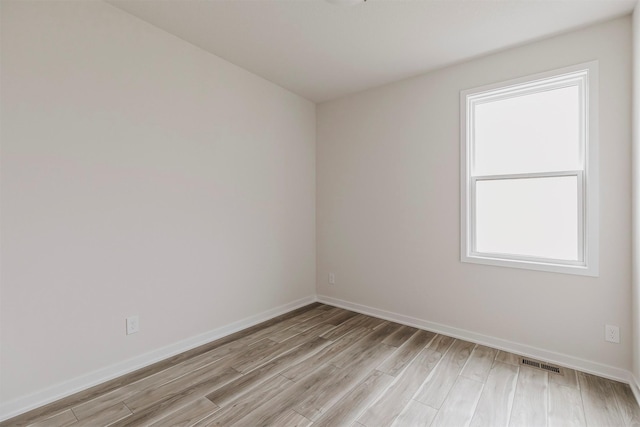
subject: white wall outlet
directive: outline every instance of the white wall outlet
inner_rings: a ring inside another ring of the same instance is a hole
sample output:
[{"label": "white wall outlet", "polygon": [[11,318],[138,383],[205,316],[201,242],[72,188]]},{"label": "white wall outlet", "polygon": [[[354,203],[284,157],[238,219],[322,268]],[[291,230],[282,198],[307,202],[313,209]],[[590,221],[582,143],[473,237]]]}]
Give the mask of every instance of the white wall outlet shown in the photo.
[{"label": "white wall outlet", "polygon": [[328,276],[328,283],[331,285],[335,285],[335,274],[333,273],[329,273]]},{"label": "white wall outlet", "polygon": [[133,334],[139,332],[139,316],[135,315],[137,316],[133,316],[126,318],[126,334],[128,335]]},{"label": "white wall outlet", "polygon": [[605,325],[605,341],[615,343],[620,343],[619,327],[618,326],[610,325]]}]

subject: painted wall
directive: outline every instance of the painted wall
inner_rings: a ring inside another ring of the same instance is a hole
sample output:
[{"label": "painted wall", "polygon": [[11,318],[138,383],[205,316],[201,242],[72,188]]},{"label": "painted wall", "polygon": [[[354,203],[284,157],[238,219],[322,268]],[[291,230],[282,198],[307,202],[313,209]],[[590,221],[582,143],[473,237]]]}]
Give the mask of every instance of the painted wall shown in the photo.
[{"label": "painted wall", "polygon": [[[314,298],[315,277],[315,105],[310,102],[102,2],[30,2],[2,0],[2,135],[1,180],[2,184],[1,383],[0,401],[5,403],[108,366],[305,298]],[[139,314],[141,332],[125,337],[125,316]]]},{"label": "painted wall", "polygon": [[[631,18],[626,17],[481,58],[323,104],[318,106],[317,163],[317,289],[319,295],[394,313],[551,352],[560,360],[585,361],[601,372],[615,375],[631,368],[631,201],[631,130],[630,117],[631,91]],[[599,59],[600,75],[600,274],[598,278],[460,263],[459,94],[461,90],[584,62]],[[620,325],[621,344],[604,342],[604,324]],[[327,285],[328,272],[336,273],[336,286]]]},{"label": "painted wall", "polygon": [[632,227],[633,231],[632,238],[633,243],[632,252],[632,272],[633,306],[632,316],[633,330],[633,372],[637,385],[640,378],[640,0],[639,0],[633,14],[633,110],[632,125],[633,131],[632,156],[632,190]]}]

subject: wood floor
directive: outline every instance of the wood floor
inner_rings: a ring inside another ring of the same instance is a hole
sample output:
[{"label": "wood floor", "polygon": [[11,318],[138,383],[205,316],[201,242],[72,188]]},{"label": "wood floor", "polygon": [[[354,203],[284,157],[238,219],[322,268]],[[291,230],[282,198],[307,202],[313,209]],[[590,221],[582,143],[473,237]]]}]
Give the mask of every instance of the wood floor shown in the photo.
[{"label": "wood floor", "polygon": [[550,426],[640,426],[640,410],[628,385],[567,369],[560,375],[520,365],[518,356],[486,347],[321,304],[313,304],[254,327],[4,422],[0,426],[305,426],[395,426],[449,426]]}]

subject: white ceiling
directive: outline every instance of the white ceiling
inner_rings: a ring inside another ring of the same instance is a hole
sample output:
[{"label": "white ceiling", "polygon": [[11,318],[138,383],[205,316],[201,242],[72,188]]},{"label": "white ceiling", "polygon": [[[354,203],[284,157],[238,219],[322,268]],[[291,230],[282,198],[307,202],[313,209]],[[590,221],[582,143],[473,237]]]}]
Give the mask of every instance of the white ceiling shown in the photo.
[{"label": "white ceiling", "polygon": [[415,75],[484,54],[627,14],[633,10],[636,0],[372,0],[354,5],[338,6],[322,0],[109,0],[109,3],[210,52],[315,102],[321,102]]}]

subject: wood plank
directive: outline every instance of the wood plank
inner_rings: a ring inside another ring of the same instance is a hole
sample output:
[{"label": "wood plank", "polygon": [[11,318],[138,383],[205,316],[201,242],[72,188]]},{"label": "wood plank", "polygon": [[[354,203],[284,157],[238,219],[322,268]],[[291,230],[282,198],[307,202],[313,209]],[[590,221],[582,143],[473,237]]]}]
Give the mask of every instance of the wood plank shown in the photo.
[{"label": "wood plank", "polygon": [[523,366],[520,366],[519,371],[509,425],[512,427],[521,426],[525,427],[534,425],[543,427],[547,425],[548,379],[548,373],[543,371]]},{"label": "wood plank", "polygon": [[616,382],[612,382],[612,388],[624,421],[627,426],[632,426],[636,427],[640,426],[640,408],[629,385]]},{"label": "wood plank", "polygon": [[396,419],[392,425],[392,427],[427,427],[431,425],[438,411],[435,409],[411,399],[404,409]]},{"label": "wood plank", "polygon": [[298,397],[298,403],[292,408],[297,412],[306,417],[314,421],[318,419],[330,408],[334,405],[348,392],[364,379],[373,369],[393,352],[396,348],[380,343],[368,349],[362,353],[359,359],[339,370],[333,375],[328,377],[323,386],[318,388],[312,392],[308,390]]},{"label": "wood plank", "polygon": [[357,315],[357,313],[346,310],[340,309],[341,311],[337,313],[334,313],[334,315],[327,319],[326,322],[335,326],[338,326],[349,320]]},{"label": "wood plank", "polygon": [[220,408],[207,399],[205,398],[201,398],[187,405],[151,424],[152,427],[184,427],[191,426],[204,418],[217,411]]},{"label": "wood plank", "polygon": [[413,399],[436,409],[440,408],[449,392],[455,383],[458,376],[470,355],[475,345],[469,342],[461,340],[456,340],[442,357],[441,361],[421,388]]},{"label": "wood plank", "polygon": [[435,333],[423,330],[419,330],[414,334],[388,358],[377,368],[379,370],[393,376],[397,376],[417,355],[436,335]]},{"label": "wood plank", "polygon": [[29,427],[63,427],[73,425],[78,421],[70,408],[59,413],[47,418],[29,425]]},{"label": "wood plank", "polygon": [[428,348],[429,348],[444,355],[456,340],[456,339],[443,335],[438,335],[428,344]]},{"label": "wood plank", "polygon": [[288,410],[274,420],[273,426],[284,427],[307,427],[312,425],[312,421],[292,410]]},{"label": "wood plank", "polygon": [[337,325],[336,321],[346,316],[347,319],[354,316],[355,314],[339,308],[332,308],[324,311],[319,315],[311,318],[294,325],[290,327],[276,332],[268,337],[270,339],[277,342],[283,342],[292,337],[308,330],[315,326],[322,324],[327,325],[332,325],[321,332],[323,333],[327,332]]},{"label": "wood plank", "polygon": [[489,347],[480,345],[476,345],[472,352],[470,357],[463,369],[460,375],[481,382],[485,382],[493,366],[494,361],[497,355],[498,351]]},{"label": "wood plank", "polygon": [[261,405],[269,401],[291,387],[294,383],[280,374],[266,381],[257,385],[247,393],[241,395],[230,401],[228,405],[211,416],[194,426],[202,427],[221,426],[228,426],[233,424],[249,413],[253,411]]},{"label": "wood plank", "polygon": [[582,401],[580,391],[576,388],[564,386],[550,381],[549,388],[549,410],[548,423],[549,427],[582,427],[586,426]]},{"label": "wood plank", "polygon": [[450,394],[442,405],[431,425],[431,427],[467,426],[471,420],[482,391],[483,385],[482,383],[463,377],[458,377],[452,389]]},{"label": "wood plank", "polygon": [[507,427],[508,425],[513,402],[518,374],[518,367],[504,363],[498,362],[492,368],[488,376],[471,423],[471,427],[498,427],[502,426]]},{"label": "wood plank", "polygon": [[270,400],[262,404],[247,414],[231,425],[236,426],[257,426],[272,425],[279,415],[284,412],[291,409],[303,399],[306,393],[314,393],[324,387],[329,379],[334,377],[341,369],[331,365],[324,365],[314,372]]},{"label": "wood plank", "polygon": [[579,386],[577,377],[577,373],[575,370],[567,368],[562,368],[564,375],[560,375],[551,373],[549,375],[549,382],[568,387],[571,387],[579,390]]},{"label": "wood plank", "polygon": [[391,386],[358,418],[359,422],[369,427],[390,425],[394,420],[402,411],[426,379],[443,357],[441,353],[434,351],[430,348],[424,348],[402,373],[398,376]]},{"label": "wood plank", "polygon": [[499,351],[495,359],[496,362],[500,362],[510,364],[516,366],[520,366],[520,356],[516,354],[508,352],[502,351],[503,350]]},{"label": "wood plank", "polygon": [[585,418],[588,425],[601,426],[622,426],[624,423],[616,401],[610,381],[588,374],[580,372],[578,376],[585,414]]},{"label": "wood plank", "polygon": [[133,415],[126,418],[113,424],[116,427],[147,425],[152,423],[185,406],[213,391],[229,382],[241,374],[231,368],[228,369],[213,376],[208,376],[204,379],[195,379],[189,384],[181,384],[181,387],[173,389],[163,389],[161,393],[155,393],[151,396],[145,396],[138,400],[134,401],[136,407],[135,411],[126,401],[125,403],[134,411]]},{"label": "wood plank", "polygon": [[279,374],[291,364],[295,364],[311,356],[331,342],[319,337],[311,341],[298,347],[291,351],[263,366],[223,386],[206,396],[210,400],[221,407],[225,407],[236,398],[248,392],[257,385]]},{"label": "wood plank", "polygon": [[322,337],[331,340],[336,340],[354,328],[361,327],[372,330],[381,325],[387,323],[386,321],[361,314],[357,314],[357,315],[349,319],[341,324],[333,330],[322,335]]},{"label": "wood plank", "polygon": [[[366,376],[367,372],[372,369],[393,351],[393,347],[378,343],[369,348],[349,365],[343,368],[339,368],[331,364],[324,365],[271,400],[261,405],[234,424],[241,426],[266,425],[273,424],[277,415],[287,410],[292,409],[310,419],[317,419],[328,408],[332,407],[347,392]],[[387,334],[378,338],[381,342]]]},{"label": "wood plank", "polygon": [[252,361],[257,360],[261,361],[266,358],[267,360],[272,353],[269,350],[273,348],[280,349],[281,347],[278,343],[267,338],[266,338],[247,348],[242,354],[234,358],[230,366],[237,370],[239,372],[245,372],[245,364],[251,363]]},{"label": "wood plank", "polygon": [[195,387],[203,383],[214,380],[226,383],[242,375],[229,366],[234,361],[230,360],[225,364],[220,365],[210,369],[206,367],[189,373],[180,377],[175,380],[156,387],[149,388],[125,400],[125,404],[135,413],[153,405],[169,396],[180,393],[184,390]]},{"label": "wood plank", "polygon": [[384,339],[382,343],[391,346],[395,347],[399,347],[403,344],[413,335],[418,331],[418,329],[410,326],[403,325],[393,333]]},{"label": "wood plank", "polygon": [[363,352],[379,343],[380,343],[399,328],[400,324],[389,323],[367,335],[353,344],[331,360],[331,363],[336,366],[342,368],[348,366],[356,361],[360,360],[362,352]]},{"label": "wood plank", "polygon": [[337,404],[333,406],[322,416],[313,423],[314,427],[332,427],[352,424],[357,418],[393,381],[393,377],[375,369],[365,380],[340,400]]},{"label": "wood plank", "polygon": [[106,426],[120,420],[132,415],[131,410],[123,403],[121,402],[111,407],[103,410],[79,421],[73,427],[83,427]]},{"label": "wood plank", "polygon": [[343,350],[349,347],[355,342],[361,339],[368,334],[373,333],[371,330],[363,327],[356,327],[340,337],[340,338],[308,358],[301,361],[291,366],[283,371],[282,375],[294,381],[297,381],[322,365],[330,361],[335,357],[342,353]]}]

